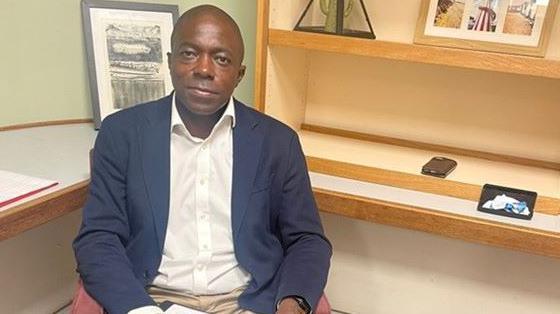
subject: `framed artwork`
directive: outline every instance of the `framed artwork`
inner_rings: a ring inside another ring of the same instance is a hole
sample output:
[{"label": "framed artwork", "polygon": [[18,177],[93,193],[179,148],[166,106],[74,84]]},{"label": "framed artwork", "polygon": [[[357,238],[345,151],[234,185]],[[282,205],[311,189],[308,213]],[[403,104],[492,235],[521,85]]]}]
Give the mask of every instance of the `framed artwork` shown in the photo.
[{"label": "framed artwork", "polygon": [[94,119],[96,130],[100,127],[102,119],[112,113],[131,106],[160,98],[171,92],[172,86],[166,60],[166,54],[171,48],[171,35],[174,23],[178,18],[178,6],[155,4],[97,0],[82,0],[82,14],[87,56],[90,88]]},{"label": "framed artwork", "polygon": [[559,0],[422,0],[421,9],[415,33],[415,43],[450,47],[544,57]]}]

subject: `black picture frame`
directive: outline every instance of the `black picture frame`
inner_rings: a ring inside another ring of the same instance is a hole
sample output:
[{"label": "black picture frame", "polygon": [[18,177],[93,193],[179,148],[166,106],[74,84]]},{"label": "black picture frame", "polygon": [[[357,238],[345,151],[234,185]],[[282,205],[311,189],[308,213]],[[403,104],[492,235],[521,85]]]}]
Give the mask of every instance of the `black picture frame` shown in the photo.
[{"label": "black picture frame", "polygon": [[81,5],[84,36],[88,68],[89,83],[95,129],[99,128],[103,119],[109,114],[127,107],[162,97],[170,93],[172,89],[171,79],[167,69],[166,52],[170,51],[170,38],[173,27],[179,16],[179,10],[177,5],[170,5],[146,3],[99,0],[82,0]]}]

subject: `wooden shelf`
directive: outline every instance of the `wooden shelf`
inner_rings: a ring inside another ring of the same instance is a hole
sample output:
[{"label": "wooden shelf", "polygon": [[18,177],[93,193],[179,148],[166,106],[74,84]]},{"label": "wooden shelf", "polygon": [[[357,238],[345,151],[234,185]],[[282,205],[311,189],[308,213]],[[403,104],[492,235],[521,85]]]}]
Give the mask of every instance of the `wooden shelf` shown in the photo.
[{"label": "wooden shelf", "polygon": [[[466,212],[454,208],[453,201],[446,201],[445,210],[437,210],[409,204],[400,200],[410,199],[404,191],[397,192],[398,197],[392,196],[393,200],[382,197],[357,192],[360,188],[352,183],[350,192],[342,192],[334,188],[327,188],[319,184],[314,184],[313,190],[320,211],[360,220],[420,231],[476,243],[484,244],[541,255],[560,258],[560,223],[557,223],[560,212],[560,199],[556,198],[539,196],[534,211],[544,214],[528,222],[519,222],[512,220],[489,217],[480,218],[474,208]],[[400,189],[429,193],[436,197],[446,196],[478,202],[482,186],[462,182],[436,178],[391,170],[308,156],[306,157],[309,170],[318,174],[393,187]],[[315,151],[310,147],[309,134],[303,134],[302,141],[307,151]],[[554,224],[552,228],[541,225],[543,221]],[[337,145],[342,151],[348,148]],[[348,153],[357,154],[356,150]],[[396,197],[399,201],[395,202]]]},{"label": "wooden shelf", "polygon": [[560,258],[560,233],[538,230],[456,215],[415,207],[342,193],[314,188],[315,196],[319,209],[323,211],[361,220],[431,233],[472,242],[495,246],[541,255]]},{"label": "wooden shelf", "polygon": [[517,74],[556,79],[560,79],[560,60],[552,60],[540,58],[506,54],[419,45],[373,40],[369,40],[338,36],[273,29],[269,29],[268,44],[274,46],[291,47],[318,51],[379,58],[402,61],[450,66],[455,67]]},{"label": "wooden shelf", "polygon": [[509,163],[555,170],[560,170],[560,163],[556,162],[526,158],[508,155],[492,153],[449,146],[427,143],[396,138],[364,133],[333,128],[303,123],[301,127],[302,130],[331,135],[372,142],[399,146],[404,147],[433,151],[447,154],[451,154],[474,157],[476,158]]},{"label": "wooden shelf", "polygon": [[310,171],[336,176],[401,188],[474,201],[478,201],[483,183],[489,183],[537,191],[538,195],[535,211],[552,215],[560,215],[560,191],[558,191],[558,181],[560,177],[560,171],[556,170],[531,167],[459,155],[445,155],[458,161],[458,167],[445,179],[431,177],[418,174],[422,165],[432,156],[436,156],[437,152],[426,150],[353,139],[307,131],[300,131],[299,135],[307,158]]}]

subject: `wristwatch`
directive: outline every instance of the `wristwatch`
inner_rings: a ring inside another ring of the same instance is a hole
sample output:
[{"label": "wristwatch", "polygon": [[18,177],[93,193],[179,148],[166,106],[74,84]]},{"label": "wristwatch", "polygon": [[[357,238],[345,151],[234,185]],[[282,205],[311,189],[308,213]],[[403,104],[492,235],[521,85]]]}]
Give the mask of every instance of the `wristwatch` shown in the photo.
[{"label": "wristwatch", "polygon": [[[311,307],[305,299],[301,297],[295,295],[291,295],[283,298],[282,300],[290,298],[294,300],[295,300],[299,307],[303,310],[305,314],[312,314],[312,310]],[[279,305],[281,301],[277,303],[277,309]]]},{"label": "wristwatch", "polygon": [[305,314],[311,314],[312,312],[310,305],[308,304],[306,300],[302,298],[297,296],[295,296],[291,297],[298,303],[299,307],[303,310]]}]

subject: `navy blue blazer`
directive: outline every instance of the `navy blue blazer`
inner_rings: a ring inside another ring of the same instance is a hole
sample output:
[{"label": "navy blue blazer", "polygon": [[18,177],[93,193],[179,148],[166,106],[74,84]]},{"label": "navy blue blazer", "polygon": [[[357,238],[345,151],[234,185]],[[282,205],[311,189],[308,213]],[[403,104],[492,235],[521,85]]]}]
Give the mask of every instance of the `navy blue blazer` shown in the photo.
[{"label": "navy blue blazer", "polygon": [[[77,267],[87,292],[92,296],[110,313],[125,313],[134,308],[155,304],[145,289],[157,275],[163,251],[169,211],[170,137],[171,95],[159,100],[127,109],[105,118],[96,140],[93,157],[93,166],[89,196],[83,211],[83,223],[74,244]],[[239,299],[240,307],[259,313],[274,313],[277,301],[286,296],[293,295],[303,296],[314,308],[323,292],[330,263],[331,247],[324,235],[311,189],[306,164],[297,135],[293,130],[278,121],[235,101],[236,124],[233,130],[233,174],[231,214],[235,254],[239,264],[253,276],[248,286]]]}]

